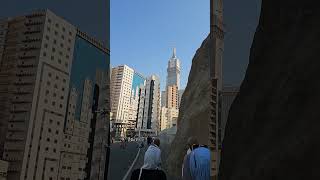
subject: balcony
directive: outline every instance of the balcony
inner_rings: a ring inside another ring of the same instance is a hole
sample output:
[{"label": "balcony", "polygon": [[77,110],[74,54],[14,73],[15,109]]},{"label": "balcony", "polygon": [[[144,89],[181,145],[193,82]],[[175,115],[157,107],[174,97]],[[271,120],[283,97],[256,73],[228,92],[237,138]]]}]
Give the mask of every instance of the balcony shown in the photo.
[{"label": "balcony", "polygon": [[15,82],[14,85],[19,86],[29,86],[35,84],[31,82]]},{"label": "balcony", "polygon": [[27,27],[30,26],[34,26],[41,25],[44,23],[40,22],[32,22],[28,23],[24,23],[26,27],[27,25]]},{"label": "balcony", "polygon": [[19,59],[27,60],[28,59],[36,59],[36,56],[19,56]]},{"label": "balcony", "polygon": [[4,148],[6,152],[15,151],[23,151],[24,149],[24,145],[23,143],[11,142],[6,142]]}]

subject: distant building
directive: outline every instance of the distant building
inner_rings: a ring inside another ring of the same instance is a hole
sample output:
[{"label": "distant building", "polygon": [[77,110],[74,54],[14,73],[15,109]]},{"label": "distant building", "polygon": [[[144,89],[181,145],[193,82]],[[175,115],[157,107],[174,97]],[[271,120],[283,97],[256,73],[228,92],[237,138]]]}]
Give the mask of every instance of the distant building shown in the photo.
[{"label": "distant building", "polygon": [[[60,17],[48,10],[39,10],[26,15],[7,19],[5,24],[0,31],[5,40],[0,42],[1,63],[0,68],[0,103],[1,129],[0,150],[3,154],[3,159],[9,162],[8,173],[8,179],[21,179],[32,180],[53,179],[86,179],[94,164],[90,160],[97,148],[93,148],[93,138],[98,138],[95,132],[96,124],[103,119],[92,110],[104,108],[108,110],[109,102],[108,90],[109,82],[108,78],[109,70],[109,51],[100,43]],[[4,36],[3,29],[7,29]],[[107,121],[103,121],[105,125]]]},{"label": "distant building", "polygon": [[8,162],[1,160],[0,161],[0,180],[7,180],[7,176],[8,166]]},{"label": "distant building", "polygon": [[151,134],[157,134],[160,130],[160,115],[161,111],[160,106],[160,81],[158,76],[152,75],[151,77],[147,78],[145,87],[142,90],[140,101],[139,111],[138,118],[137,131]]},{"label": "distant building", "polygon": [[122,65],[113,68],[111,78],[111,103],[112,103],[111,107],[113,128],[115,128],[116,136],[120,137],[131,136],[135,129],[137,125],[139,104],[141,96],[141,92],[145,85],[145,81],[146,81],[145,77],[140,74],[133,69],[126,65]]},{"label": "distant building", "polygon": [[173,49],[173,54],[168,63],[167,72],[167,81],[166,86],[170,86],[175,85],[180,89],[180,73],[181,69],[180,64],[180,60],[177,58],[176,53],[176,48]]},{"label": "distant building", "polygon": [[161,107],[161,111],[160,126],[160,130],[162,131],[167,128],[168,118],[167,111],[168,113],[168,108],[164,107]]},{"label": "distant building", "polygon": [[161,91],[161,107],[167,107],[167,102],[166,104],[167,100],[167,96],[166,91]]},{"label": "distant building", "polygon": [[179,90],[178,95],[179,95],[178,100],[178,104],[179,108],[180,108],[182,97],[183,94],[185,90],[183,89],[181,90]]},{"label": "distant building", "polygon": [[179,109],[178,100],[179,102],[178,86],[176,85],[169,85],[171,86],[167,86],[166,93],[167,100],[166,105],[167,103],[167,108],[168,108],[171,109],[169,108]]},{"label": "distant building", "polygon": [[[138,116],[139,104],[141,96],[141,92],[144,87],[146,79],[142,75],[136,72],[134,72],[132,87],[132,91],[130,100],[129,113],[129,117],[127,127],[127,132],[128,130],[130,134],[134,133],[137,126],[138,120]],[[127,134],[128,136],[128,131]]]},{"label": "distant building", "polygon": [[126,128],[128,123],[129,117],[130,106],[130,102],[132,94],[133,78],[134,74],[134,70],[126,65],[120,65],[122,66],[115,67],[112,69],[111,82],[111,111],[113,115],[111,118],[112,118],[113,123],[116,130],[116,136],[125,136],[126,132]]},{"label": "distant building", "polygon": [[181,98],[180,92],[181,94],[180,87],[180,76],[181,66],[180,61],[177,57],[176,54],[176,50],[174,47],[172,56],[169,60],[167,70],[167,77],[166,90],[162,91],[161,98],[161,107],[165,107],[166,108],[162,108],[161,115],[161,130],[167,129],[176,126],[179,112],[180,102]]}]

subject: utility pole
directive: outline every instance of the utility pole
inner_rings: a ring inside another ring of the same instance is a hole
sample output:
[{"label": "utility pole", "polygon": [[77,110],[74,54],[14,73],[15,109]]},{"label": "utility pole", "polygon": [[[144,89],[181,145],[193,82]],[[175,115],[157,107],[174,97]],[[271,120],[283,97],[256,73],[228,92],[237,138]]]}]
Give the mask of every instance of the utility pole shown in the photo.
[{"label": "utility pole", "polygon": [[217,180],[218,176],[220,158],[221,146],[220,138],[221,134],[219,130],[220,122],[219,124],[220,115],[219,98],[222,87],[222,60],[224,48],[224,35],[223,12],[223,0],[210,0],[210,36],[209,43],[211,44],[209,52],[210,79],[211,83],[211,93],[210,110],[211,110],[209,122],[209,140],[208,144],[211,152],[211,179]]}]

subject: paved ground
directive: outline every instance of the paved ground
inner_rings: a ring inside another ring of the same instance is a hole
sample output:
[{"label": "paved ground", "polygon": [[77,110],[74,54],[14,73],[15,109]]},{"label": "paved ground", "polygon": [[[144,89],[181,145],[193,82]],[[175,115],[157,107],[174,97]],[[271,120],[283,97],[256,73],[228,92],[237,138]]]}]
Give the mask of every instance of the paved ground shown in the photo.
[{"label": "paved ground", "polygon": [[[115,143],[111,145],[110,161],[109,174],[108,179],[113,180],[122,180],[122,179],[130,167],[135,158],[138,151],[138,146],[136,142],[129,142],[127,145],[126,149],[121,149],[120,147],[120,143]],[[144,151],[140,151],[143,152],[140,154],[144,154]]]}]

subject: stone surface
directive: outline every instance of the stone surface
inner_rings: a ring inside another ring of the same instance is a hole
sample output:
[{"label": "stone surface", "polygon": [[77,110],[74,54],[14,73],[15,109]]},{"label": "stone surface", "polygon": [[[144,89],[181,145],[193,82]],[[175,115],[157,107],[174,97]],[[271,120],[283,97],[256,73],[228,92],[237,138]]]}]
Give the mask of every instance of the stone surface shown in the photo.
[{"label": "stone surface", "polygon": [[249,64],[244,81],[241,86],[240,91],[231,108],[222,149],[222,157],[219,178],[221,180],[283,180],[320,179],[320,139],[320,113],[319,109],[320,105],[320,85],[319,81],[320,67],[319,55],[320,49],[320,13],[317,1],[305,0],[263,0],[260,20],[251,49]]},{"label": "stone surface", "polygon": [[[169,150],[166,147],[163,151],[164,166],[169,180],[173,180],[181,178],[181,170],[183,158],[187,151],[187,146],[186,146],[188,137],[192,136],[196,136],[200,139],[207,139],[202,137],[207,135],[208,128],[202,128],[203,124],[208,124],[210,108],[209,105],[210,90],[209,73],[209,61],[208,52],[209,52],[207,40],[205,40],[197,51],[193,59],[191,70],[189,76],[188,83],[184,93],[182,97],[179,116],[178,121],[178,127],[175,139],[173,141]],[[200,143],[207,144],[207,142],[202,142]]]}]

